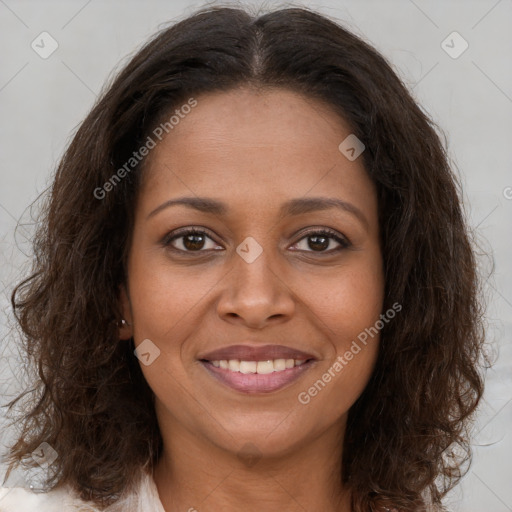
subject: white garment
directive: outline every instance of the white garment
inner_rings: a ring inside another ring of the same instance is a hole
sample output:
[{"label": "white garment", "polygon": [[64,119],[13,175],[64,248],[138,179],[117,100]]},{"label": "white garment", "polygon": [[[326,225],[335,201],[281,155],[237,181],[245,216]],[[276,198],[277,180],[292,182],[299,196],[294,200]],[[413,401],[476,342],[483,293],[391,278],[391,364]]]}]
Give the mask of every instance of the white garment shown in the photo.
[{"label": "white garment", "polygon": [[64,488],[51,490],[46,493],[36,493],[30,490],[19,487],[8,488],[0,487],[0,512],[165,512],[159,497],[157,488],[152,476],[143,472],[138,486],[116,502],[102,511],[88,502],[83,501],[70,489]]}]

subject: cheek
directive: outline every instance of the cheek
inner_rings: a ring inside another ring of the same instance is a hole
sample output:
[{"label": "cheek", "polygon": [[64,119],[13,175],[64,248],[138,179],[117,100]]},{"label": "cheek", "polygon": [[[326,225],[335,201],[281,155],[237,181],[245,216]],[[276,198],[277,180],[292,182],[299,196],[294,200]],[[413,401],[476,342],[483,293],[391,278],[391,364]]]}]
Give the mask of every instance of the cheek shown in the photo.
[{"label": "cheek", "polygon": [[316,303],[317,326],[321,326],[330,345],[326,359],[319,367],[313,379],[304,386],[297,397],[299,403],[310,409],[312,416],[321,415],[325,423],[334,422],[345,415],[364,390],[372,374],[378,354],[380,337],[379,330],[375,328],[380,319],[383,297],[381,276],[378,272],[367,271],[362,273],[354,272],[346,273],[335,282],[331,281],[320,286],[318,295],[310,294],[310,300]]},{"label": "cheek", "polygon": [[135,334],[135,340],[153,336],[157,339],[165,340],[173,330],[183,328],[187,318],[194,316],[201,307],[201,301],[206,300],[205,294],[215,286],[218,278],[210,272],[193,272],[185,267],[181,269],[168,263],[162,255],[146,254],[142,251],[134,251],[129,266],[131,302],[134,320]]},{"label": "cheek", "polygon": [[351,256],[351,261],[344,265],[332,270],[328,273],[318,273],[314,275],[303,274],[297,281],[299,288],[294,287],[297,292],[297,296],[303,297],[307,306],[317,318],[316,325],[323,326],[327,338],[333,340],[338,352],[344,352],[347,344],[366,328],[374,324],[379,318],[382,311],[384,288],[384,282],[379,255],[376,252],[375,257],[360,257],[358,253]]},{"label": "cheek", "polygon": [[330,345],[327,356],[313,382],[309,382],[298,397],[299,403],[325,411],[326,419],[333,420],[347,412],[363,391],[372,373],[378,354],[380,336],[377,327],[382,312],[384,280],[379,256],[376,252],[376,257],[342,268],[325,278],[309,278],[302,281],[303,295],[308,297],[308,304],[316,317],[316,325],[323,330]]},{"label": "cheek", "polygon": [[[357,350],[350,350],[349,345],[348,350],[336,356],[332,362],[315,375],[315,379],[300,391],[297,397],[298,402],[303,408],[309,418],[321,418],[324,425],[333,424],[346,416],[349,410],[364,391],[373,371],[378,352],[378,335],[366,346],[361,345]],[[351,360],[347,359],[347,353],[351,354]]]}]

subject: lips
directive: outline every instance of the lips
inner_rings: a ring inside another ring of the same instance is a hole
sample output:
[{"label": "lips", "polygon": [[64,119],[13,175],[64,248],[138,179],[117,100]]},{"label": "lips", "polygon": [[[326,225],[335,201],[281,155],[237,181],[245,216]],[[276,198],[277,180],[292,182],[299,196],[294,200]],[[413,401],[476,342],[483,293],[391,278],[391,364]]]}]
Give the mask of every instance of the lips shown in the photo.
[{"label": "lips", "polygon": [[282,359],[309,360],[316,359],[313,355],[294,348],[278,345],[253,346],[247,345],[233,345],[225,347],[203,354],[198,357],[199,360],[210,361],[229,360],[260,361]]},{"label": "lips", "polygon": [[246,393],[269,393],[277,391],[290,385],[311,368],[315,365],[316,358],[311,354],[293,348],[280,345],[253,346],[249,345],[233,345],[202,354],[199,359],[204,369],[217,381],[239,392]]}]

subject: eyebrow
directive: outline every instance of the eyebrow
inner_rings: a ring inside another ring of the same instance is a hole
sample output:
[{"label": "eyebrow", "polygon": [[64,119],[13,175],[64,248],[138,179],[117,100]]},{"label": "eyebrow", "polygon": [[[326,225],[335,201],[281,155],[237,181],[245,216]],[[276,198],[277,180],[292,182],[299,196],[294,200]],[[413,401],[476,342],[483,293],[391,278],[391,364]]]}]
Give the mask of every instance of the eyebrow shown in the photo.
[{"label": "eyebrow", "polygon": [[[281,205],[280,211],[280,215],[285,216],[293,216],[318,211],[322,211],[335,208],[350,213],[356,217],[369,229],[369,223],[362,211],[351,203],[338,198],[318,197],[308,197],[289,200]],[[212,198],[204,197],[180,197],[166,201],[149,213],[147,220],[165,209],[172,206],[182,206],[205,213],[221,216],[228,214],[229,209],[226,204]]]}]

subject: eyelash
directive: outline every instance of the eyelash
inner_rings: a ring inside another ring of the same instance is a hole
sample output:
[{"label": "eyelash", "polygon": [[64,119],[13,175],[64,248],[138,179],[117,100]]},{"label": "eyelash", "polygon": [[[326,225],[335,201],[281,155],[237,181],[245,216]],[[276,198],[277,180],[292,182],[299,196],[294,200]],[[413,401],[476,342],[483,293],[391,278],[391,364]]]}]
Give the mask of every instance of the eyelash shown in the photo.
[{"label": "eyelash", "polygon": [[[178,239],[191,235],[204,235],[214,241],[208,232],[204,230],[195,228],[186,228],[186,229],[167,234],[161,242],[163,246],[177,253],[190,255],[208,252],[211,250],[200,249],[196,251],[189,251],[176,248],[172,246],[172,242]],[[340,236],[337,232],[327,228],[323,228],[316,231],[310,231],[304,234],[294,245],[306,238],[314,236],[323,236],[334,240],[340,244],[340,247],[326,251],[318,251],[308,250],[310,251],[296,250],[299,252],[315,253],[320,255],[325,254],[331,255],[345,249],[349,248],[351,244],[347,238]]]}]

